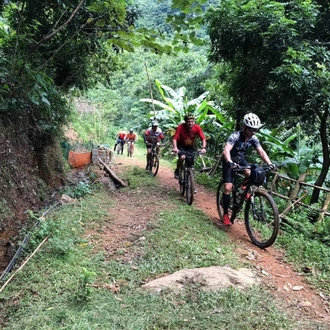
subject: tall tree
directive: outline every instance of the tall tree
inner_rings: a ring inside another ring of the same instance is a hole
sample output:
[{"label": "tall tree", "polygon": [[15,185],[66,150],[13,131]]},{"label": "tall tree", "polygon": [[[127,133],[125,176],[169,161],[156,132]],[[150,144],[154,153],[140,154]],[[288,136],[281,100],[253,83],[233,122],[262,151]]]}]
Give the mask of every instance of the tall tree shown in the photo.
[{"label": "tall tree", "polygon": [[[323,152],[323,162],[321,171],[314,185],[321,186],[324,182],[330,166],[329,149],[329,137],[330,76],[330,25],[327,19],[330,14],[328,2],[307,0],[279,1],[253,0],[249,1],[235,0],[224,0],[217,9],[210,11],[207,17],[207,22],[211,41],[210,60],[217,63],[225,62],[230,64],[230,73],[227,77],[228,90],[235,104],[234,114],[238,120],[247,111],[252,111],[262,116],[268,123],[276,125],[281,121],[286,121],[289,125],[298,120],[306,130],[313,132],[314,128],[318,130]],[[317,202],[319,195],[319,190],[315,189],[312,196],[311,202]]]}]

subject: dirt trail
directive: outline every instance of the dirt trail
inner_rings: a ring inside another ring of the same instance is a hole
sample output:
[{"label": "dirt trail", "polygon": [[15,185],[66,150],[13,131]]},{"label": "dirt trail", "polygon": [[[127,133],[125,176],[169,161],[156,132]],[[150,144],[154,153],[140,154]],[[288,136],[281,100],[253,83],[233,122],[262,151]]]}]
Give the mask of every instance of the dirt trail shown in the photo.
[{"label": "dirt trail", "polygon": [[[282,307],[287,310],[291,310],[298,318],[302,318],[311,319],[323,322],[330,322],[330,312],[329,301],[323,296],[321,292],[315,292],[305,281],[305,276],[294,271],[293,267],[284,261],[284,252],[272,247],[263,250],[258,248],[251,243],[245,229],[244,223],[238,220],[232,227],[226,227],[221,224],[218,217],[215,199],[215,194],[208,191],[202,186],[196,185],[197,192],[193,204],[207,215],[218,229],[226,231],[238,247],[237,252],[240,257],[246,261],[250,262],[260,275],[264,284],[272,293],[282,301]],[[156,178],[165,190],[178,190],[178,184],[173,175],[173,170],[160,165],[159,171]],[[144,167],[146,164],[137,157],[129,158],[124,155],[116,158],[114,168],[115,172],[120,173],[123,167],[128,166],[137,166]],[[134,226],[140,230],[143,225],[139,226],[138,220],[143,222],[145,218],[135,216]],[[178,192],[178,198],[185,202]],[[141,212],[137,208],[135,212]],[[122,214],[119,218],[123,219]],[[130,234],[134,233],[131,229]]]}]

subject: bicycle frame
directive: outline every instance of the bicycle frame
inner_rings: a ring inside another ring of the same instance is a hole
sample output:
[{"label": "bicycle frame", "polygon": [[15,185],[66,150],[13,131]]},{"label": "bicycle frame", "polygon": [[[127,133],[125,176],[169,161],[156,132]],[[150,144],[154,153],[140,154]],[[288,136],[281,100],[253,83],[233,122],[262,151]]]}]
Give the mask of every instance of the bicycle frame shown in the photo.
[{"label": "bicycle frame", "polygon": [[152,176],[156,176],[158,172],[159,166],[159,157],[157,152],[157,148],[160,147],[157,143],[152,143],[154,144],[148,144],[147,146],[151,148],[151,152],[148,163],[148,168],[149,172]]},{"label": "bicycle frame", "polygon": [[194,164],[195,156],[200,154],[200,151],[188,152],[187,151],[183,153],[187,156],[186,157],[183,162],[180,170],[179,177],[180,193],[183,197],[186,192],[186,202],[189,206],[193,203],[194,195]]},{"label": "bicycle frame", "polygon": [[[277,207],[271,195],[264,189],[260,186],[253,185],[249,179],[246,183],[245,188],[242,194],[239,193],[239,189],[243,181],[239,180],[239,173],[244,171],[246,169],[251,169],[250,165],[249,167],[240,167],[233,169],[234,173],[233,184],[228,212],[231,222],[234,223],[237,215],[242,209],[245,203],[244,216],[245,224],[248,235],[253,243],[260,248],[264,248],[268,247],[274,243],[278,234],[280,221]],[[225,184],[221,181],[219,184],[217,191],[217,208],[220,219],[223,220],[224,213],[223,196]],[[265,172],[272,171],[268,168],[264,168]]]},{"label": "bicycle frame", "polygon": [[133,156],[134,148],[134,141],[127,141],[127,155],[128,157],[132,157]]}]

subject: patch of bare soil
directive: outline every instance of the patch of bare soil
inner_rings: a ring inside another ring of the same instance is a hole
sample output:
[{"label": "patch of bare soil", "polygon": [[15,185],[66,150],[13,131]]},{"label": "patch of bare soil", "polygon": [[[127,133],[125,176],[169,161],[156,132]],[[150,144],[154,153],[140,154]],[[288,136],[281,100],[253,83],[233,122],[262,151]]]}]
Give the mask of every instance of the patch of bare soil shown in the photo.
[{"label": "patch of bare soil", "polygon": [[[272,247],[262,250],[253,245],[249,240],[243,221],[237,221],[232,227],[224,227],[220,222],[218,217],[215,199],[215,194],[208,191],[203,186],[197,185],[194,206],[205,213],[219,230],[226,231],[238,247],[237,252],[241,258],[250,263],[258,273],[263,283],[278,300],[282,302],[282,307],[298,318],[310,319],[321,322],[330,322],[329,303],[328,298],[312,289],[305,280],[305,276],[296,272],[292,266],[284,261],[285,257],[284,252]],[[166,203],[159,192],[155,191],[155,195],[145,203],[143,192],[135,191],[122,192],[118,190],[115,194],[121,207],[111,210],[111,215],[115,220],[110,222],[100,243],[109,254],[113,255],[117,249],[125,250],[130,241],[137,239],[143,239],[143,231],[147,229],[147,224],[154,215],[154,207],[166,208],[166,204],[157,206],[161,200]],[[178,183],[173,177],[173,170],[165,168],[161,163],[157,178],[160,182],[163,191],[178,191]],[[144,162],[135,157],[129,158],[124,155],[115,157],[113,169],[120,176],[124,167],[129,166],[145,166]],[[178,198],[185,202],[178,192]]]}]

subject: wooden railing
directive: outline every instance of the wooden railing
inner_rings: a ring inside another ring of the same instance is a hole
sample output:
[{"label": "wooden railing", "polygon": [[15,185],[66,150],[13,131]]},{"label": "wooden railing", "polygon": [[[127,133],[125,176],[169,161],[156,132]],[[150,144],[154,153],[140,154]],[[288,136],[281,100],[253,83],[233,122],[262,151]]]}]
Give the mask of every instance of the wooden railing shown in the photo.
[{"label": "wooden railing", "polygon": [[[311,209],[311,205],[307,204],[303,202],[306,198],[311,192],[308,188],[318,189],[324,192],[326,196],[323,203],[322,208],[312,208],[319,213],[318,221],[320,221],[326,216],[330,216],[328,209],[330,202],[330,189],[314,185],[304,182],[306,174],[301,175],[299,179],[297,180],[290,178],[279,173],[275,173],[271,183],[268,188],[271,191],[272,195],[277,196],[283,199],[287,200],[287,204],[285,208],[280,215],[282,218],[293,209],[295,209],[300,206]],[[281,180],[282,181],[286,182],[286,186],[290,187],[288,195],[283,195],[278,192]]]}]

